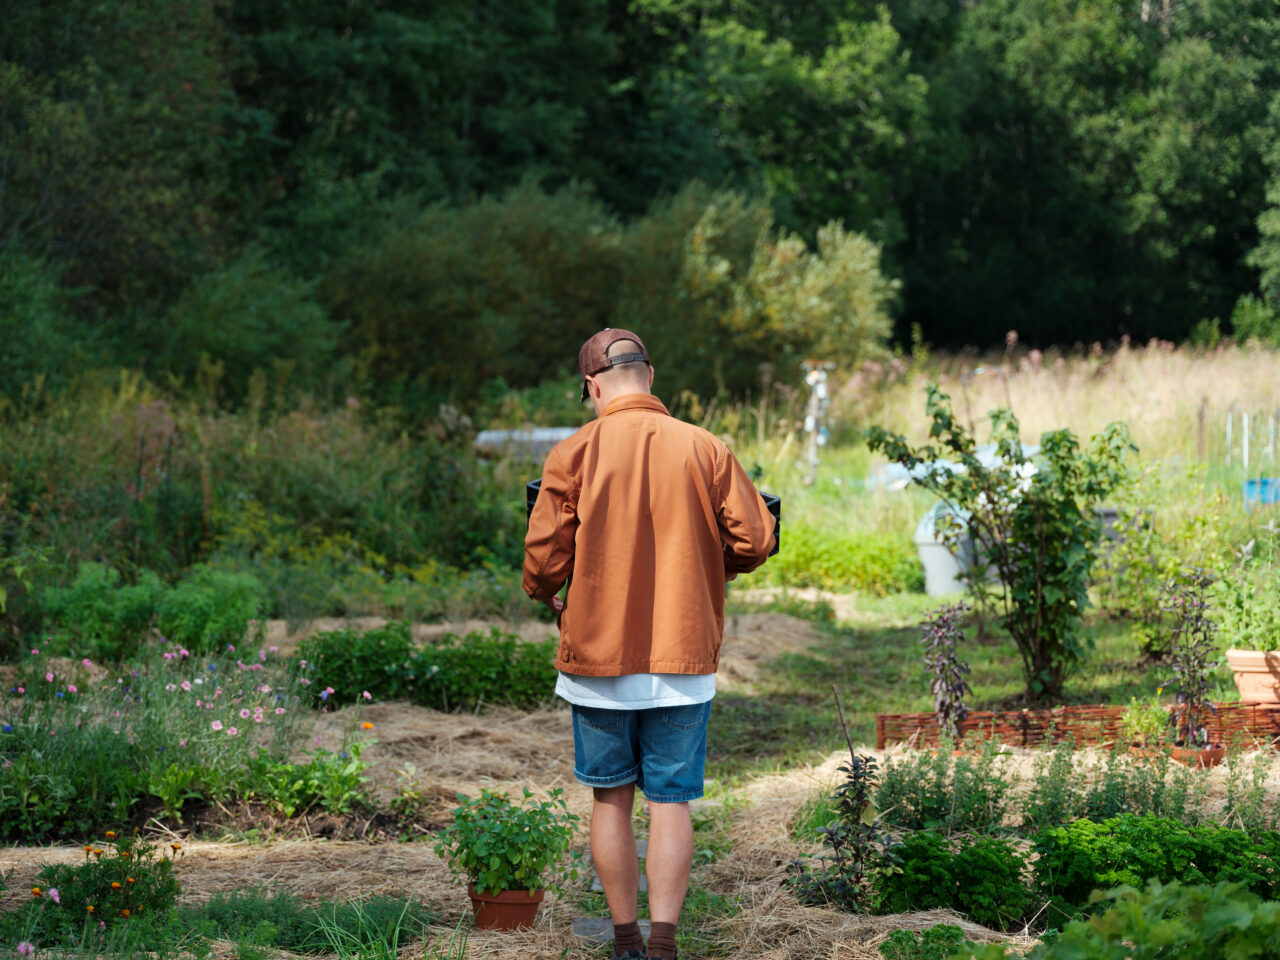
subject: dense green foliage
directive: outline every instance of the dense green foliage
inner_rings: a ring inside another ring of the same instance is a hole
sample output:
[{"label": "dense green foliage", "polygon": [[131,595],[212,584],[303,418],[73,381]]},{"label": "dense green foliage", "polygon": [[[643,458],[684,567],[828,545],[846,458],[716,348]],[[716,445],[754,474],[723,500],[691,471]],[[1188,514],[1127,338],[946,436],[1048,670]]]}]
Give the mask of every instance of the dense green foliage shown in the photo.
[{"label": "dense green foliage", "polygon": [[928,830],[908,834],[902,843],[886,851],[885,864],[878,873],[875,882],[879,910],[894,913],[949,907],[964,913],[972,920],[994,929],[1009,930],[1023,921],[1032,903],[1032,895],[1025,878],[1026,864],[1022,855],[1007,841],[988,837],[953,843]]},{"label": "dense green foliage", "polygon": [[913,482],[939,495],[952,511],[939,519],[939,535],[956,554],[968,540],[978,556],[968,573],[967,585],[980,601],[994,607],[1022,657],[1028,699],[1059,699],[1068,673],[1081,662],[1085,647],[1080,627],[1102,530],[1093,508],[1129,480],[1129,457],[1136,450],[1123,423],[1115,422],[1093,437],[1084,451],[1070,429],[1045,432],[1037,458],[1027,454],[1020,437],[1018,420],[1008,408],[990,414],[997,461],[989,466],[978,457],[975,433],[954,416],[950,398],[933,383],[926,388],[926,411],[931,420],[929,438],[939,443],[914,446],[902,436],[874,426],[868,432],[868,446],[912,471]]},{"label": "dense green foliage", "polygon": [[299,655],[314,672],[317,699],[332,697],[339,702],[350,702],[368,693],[379,699],[405,699],[439,710],[472,710],[484,704],[504,704],[526,708],[545,702],[554,688],[556,639],[528,643],[494,628],[488,636],[474,632],[464,637],[445,635],[425,645],[414,643],[408,623],[395,623],[365,632],[349,629],[321,633],[303,642]]},{"label": "dense green foliage", "polygon": [[918,590],[923,587],[923,573],[913,546],[900,539],[842,531],[799,523],[788,525],[785,532],[785,547],[763,567],[758,577],[762,581],[797,587],[816,587],[829,590],[863,590],[879,594]]},{"label": "dense green foliage", "polygon": [[949,745],[935,752],[913,751],[905,756],[886,760],[875,804],[887,824],[906,829],[934,828],[948,832],[977,831],[986,832],[1000,827],[1008,804],[1008,793],[1017,781],[1016,774],[1003,762],[999,742],[988,741],[970,745],[958,756],[952,756]]},{"label": "dense green foliage", "polygon": [[122,364],[191,384],[214,377],[224,401],[248,400],[254,369],[276,370],[340,396],[362,384],[422,415],[449,396],[474,401],[485,382],[524,387],[569,370],[580,333],[609,320],[645,329],[677,388],[751,390],[763,360],[788,366],[806,352],[855,361],[888,330],[887,308],[900,284],[899,331],[918,325],[932,342],[989,344],[1016,328],[1028,342],[1186,335],[1195,327],[1275,339],[1280,295],[1280,21],[1271,5],[1082,0],[823,0],[817,3],[560,0],[499,5],[415,0],[227,0],[8,2],[0,45],[0,259],[0,392],[24,404],[37,378],[56,386],[90,368]]},{"label": "dense green foliage", "polygon": [[973,948],[977,945],[966,939],[960,927],[950,924],[938,924],[918,932],[904,929],[896,930],[877,948],[885,960],[947,960],[960,950]]},{"label": "dense green foliage", "polygon": [[1280,834],[1268,830],[1253,838],[1246,832],[1210,826],[1187,826],[1168,818],[1128,813],[1100,822],[1083,819],[1044,830],[1035,839],[1037,858],[1033,866],[1042,892],[1059,903],[1077,907],[1087,904],[1092,890],[1126,886],[1141,886],[1151,879],[1166,883],[1176,880],[1192,883],[1239,882],[1259,896],[1275,898],[1280,866]]},{"label": "dense green foliage", "polygon": [[[1038,945],[1026,956],[1031,960],[1111,960],[1120,956],[1132,960],[1218,960],[1222,958],[1270,957],[1280,936],[1280,903],[1262,900],[1237,884],[1222,883],[1211,886],[1153,882],[1141,891],[1126,886],[1099,896],[1094,906],[1098,913],[1086,920],[1071,921],[1053,941]],[[970,954],[976,960],[1008,960],[1012,955],[1004,945],[989,945]]]}]

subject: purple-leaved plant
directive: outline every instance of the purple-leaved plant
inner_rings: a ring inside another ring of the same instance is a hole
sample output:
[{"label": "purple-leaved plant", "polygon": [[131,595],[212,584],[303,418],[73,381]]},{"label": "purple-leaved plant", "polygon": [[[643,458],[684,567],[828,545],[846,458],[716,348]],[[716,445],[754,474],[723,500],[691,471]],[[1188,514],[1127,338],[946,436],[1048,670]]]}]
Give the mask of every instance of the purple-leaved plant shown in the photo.
[{"label": "purple-leaved plant", "polygon": [[1201,749],[1208,745],[1208,733],[1204,726],[1206,716],[1218,714],[1210,698],[1210,674],[1219,664],[1216,659],[1211,661],[1217,650],[1215,637],[1217,626],[1208,616],[1208,590],[1214,579],[1203,570],[1193,569],[1165,585],[1165,609],[1174,615],[1169,661],[1179,690],[1171,719],[1175,732],[1175,741],[1185,746]]},{"label": "purple-leaved plant", "polygon": [[966,603],[941,606],[928,620],[921,624],[922,635],[921,640],[926,648],[924,663],[930,674],[930,687],[934,697],[935,710],[942,734],[954,741],[959,739],[959,725],[968,714],[962,698],[971,691],[966,678],[970,671],[968,664],[958,660],[957,645],[962,636],[961,623],[971,609]]}]

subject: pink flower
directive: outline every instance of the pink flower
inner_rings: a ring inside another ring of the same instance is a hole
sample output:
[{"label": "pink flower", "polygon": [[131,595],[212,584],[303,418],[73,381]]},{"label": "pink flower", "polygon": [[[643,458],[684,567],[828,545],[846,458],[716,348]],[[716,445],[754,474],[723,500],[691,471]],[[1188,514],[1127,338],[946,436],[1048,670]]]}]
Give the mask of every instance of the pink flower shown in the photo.
[{"label": "pink flower", "polygon": [[67,689],[69,693],[74,694],[78,693],[78,688],[74,685],[69,685]]},{"label": "pink flower", "polygon": [[230,736],[237,736],[238,732],[237,728],[233,727],[229,727],[226,733]]},{"label": "pink flower", "polygon": [[274,653],[278,652],[278,647],[274,645],[273,645],[268,648],[271,653]]},{"label": "pink flower", "polygon": [[250,710],[246,708],[240,711],[240,717],[243,719],[247,719],[250,715]]},{"label": "pink flower", "polygon": [[211,727],[214,731],[218,731],[222,730],[223,726],[222,722],[219,720],[215,720],[211,722]]},{"label": "pink flower", "polygon": [[300,681],[303,685],[310,685],[311,681],[309,679],[305,678],[301,678]]},{"label": "pink flower", "polygon": [[162,658],[166,660],[171,659],[174,655],[167,651],[162,654]]},{"label": "pink flower", "polygon": [[263,716],[260,714],[255,714],[253,718],[255,723],[261,723],[263,720]]},{"label": "pink flower", "polygon": [[231,644],[227,644],[227,648],[229,652],[235,652],[235,646]]},{"label": "pink flower", "polygon": [[201,699],[197,698],[196,701],[196,705],[198,708],[203,706],[203,703]]},{"label": "pink flower", "polygon": [[285,711],[285,709],[281,707],[275,707],[275,715],[282,715]]},{"label": "pink flower", "polygon": [[59,891],[55,888],[49,888],[48,893],[49,898],[56,904],[60,905],[60,896]]},{"label": "pink flower", "polygon": [[324,692],[329,695],[333,695],[335,691],[333,687],[326,687]]},{"label": "pink flower", "polygon": [[91,667],[92,663],[89,658],[85,658],[81,661],[83,666],[87,667]]},{"label": "pink flower", "polygon": [[18,944],[16,949],[18,954],[22,956],[33,956],[35,953],[35,949],[34,945],[27,941],[23,941]]},{"label": "pink flower", "polygon": [[39,650],[37,649],[32,649],[31,651],[31,655],[36,656],[40,655],[39,654]]},{"label": "pink flower", "polygon": [[182,657],[187,657],[191,654],[184,648],[179,648],[179,655]]},{"label": "pink flower", "polygon": [[300,665],[303,667],[307,667],[307,662],[305,659],[300,661]]},{"label": "pink flower", "polygon": [[184,747],[188,744],[186,739],[183,739],[179,741],[179,745],[180,747]]},{"label": "pink flower", "polygon": [[185,680],[181,682],[180,686],[183,691],[189,691],[192,689],[192,685],[190,681]]},{"label": "pink flower", "polygon": [[263,693],[271,693],[272,689],[270,685],[265,684],[258,686],[258,692]]},{"label": "pink flower", "polygon": [[267,655],[265,650],[259,649],[258,654],[259,660],[265,662]]},{"label": "pink flower", "polygon": [[54,682],[54,676],[52,672],[47,672],[45,675],[45,680],[48,682]]},{"label": "pink flower", "polygon": [[167,683],[164,690],[171,692],[175,691],[177,689],[175,684],[171,683]]},{"label": "pink flower", "polygon": [[362,692],[362,697],[366,700],[371,700],[372,698],[371,693],[367,690]]},{"label": "pink flower", "polygon": [[17,688],[17,692],[20,696],[21,695],[25,694],[25,689],[22,685]]}]

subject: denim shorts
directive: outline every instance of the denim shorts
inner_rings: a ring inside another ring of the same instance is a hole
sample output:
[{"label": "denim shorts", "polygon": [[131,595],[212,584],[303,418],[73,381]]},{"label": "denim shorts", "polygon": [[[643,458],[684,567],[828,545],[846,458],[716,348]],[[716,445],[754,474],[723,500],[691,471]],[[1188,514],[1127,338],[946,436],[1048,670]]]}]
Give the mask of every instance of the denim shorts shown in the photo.
[{"label": "denim shorts", "polygon": [[584,785],[603,788],[619,786],[635,782],[649,801],[664,803],[685,802],[703,797],[707,727],[712,701],[697,704],[636,710],[572,706],[575,755],[575,777]]}]

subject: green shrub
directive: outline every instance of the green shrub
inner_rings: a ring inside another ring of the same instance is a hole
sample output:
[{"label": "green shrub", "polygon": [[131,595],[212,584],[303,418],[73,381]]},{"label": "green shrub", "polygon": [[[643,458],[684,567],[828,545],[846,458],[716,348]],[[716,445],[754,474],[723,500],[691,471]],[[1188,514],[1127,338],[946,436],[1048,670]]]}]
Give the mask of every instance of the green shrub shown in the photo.
[{"label": "green shrub", "polygon": [[[1086,452],[1069,429],[1050,431],[1041,437],[1039,454],[1034,462],[1022,445],[1018,421],[1009,408],[991,412],[992,434],[1000,457],[993,467],[978,459],[975,433],[954,417],[950,398],[932,383],[926,389],[926,412],[931,420],[929,437],[940,442],[915,447],[900,435],[873,426],[866,435],[869,448],[914,471],[913,481],[955,507],[959,513],[945,516],[939,532],[953,548],[970,535],[985,562],[969,572],[968,585],[981,601],[999,608],[1003,626],[1019,650],[1029,699],[1060,700],[1067,675],[1082,661],[1090,639],[1081,628],[1081,617],[1088,603],[1088,587],[1097,556],[1100,527],[1093,508],[1129,479],[1128,457],[1136,450],[1123,423],[1112,423],[1092,438]],[[987,572],[995,572],[999,587],[988,583]],[[952,469],[952,460],[964,469]]]},{"label": "green shrub", "polygon": [[326,310],[313,298],[315,283],[297,279],[269,262],[261,250],[251,248],[226,267],[195,280],[177,301],[162,328],[167,340],[160,357],[165,369],[193,383],[203,366],[207,375],[216,370],[218,388],[225,398],[238,403],[248,396],[251,375],[258,371],[272,371],[283,364],[304,384],[310,383],[332,363],[340,329],[328,316]]},{"label": "green shrub", "polygon": [[1045,895],[1071,908],[1086,905],[1092,892],[1119,886],[1141,886],[1154,879],[1164,883],[1179,880],[1194,883],[1241,882],[1258,896],[1274,896],[1280,884],[1280,834],[1265,831],[1255,839],[1243,832],[1210,826],[1189,827],[1168,818],[1125,814],[1099,822],[1083,819],[1063,826],[1047,828],[1034,838],[1038,856],[1034,867],[1039,887]]},{"label": "green shrub", "polygon": [[0,400],[22,404],[24,397],[30,402],[41,394],[40,386],[62,386],[74,374],[82,351],[88,345],[84,342],[83,327],[75,328],[71,307],[74,295],[60,284],[59,270],[44,261],[23,254],[12,244],[0,245]]},{"label": "green shrub", "polygon": [[47,589],[41,598],[45,614],[55,635],[66,640],[70,655],[115,662],[134,653],[146,637],[159,605],[165,598],[167,590],[153,571],[143,570],[136,584],[122,585],[119,572],[100,563],[87,562],[79,565],[75,579],[69,587]]},{"label": "green shrub", "polygon": [[[38,921],[44,940],[71,940],[83,929],[87,914],[108,925],[126,922],[133,918],[165,913],[175,905],[180,887],[174,873],[173,857],[181,853],[166,846],[164,856],[158,853],[155,845],[137,836],[120,836],[108,831],[104,838],[85,845],[84,860],[79,864],[56,864],[43,867],[36,876],[36,886],[51,903],[43,905]],[[58,903],[52,904],[51,890],[58,890]]]},{"label": "green shrub", "polygon": [[916,555],[909,542],[891,536],[846,534],[801,524],[788,524],[783,531],[785,548],[761,569],[760,578],[786,586],[811,587],[833,590],[860,589],[882,594],[907,591],[920,591],[923,587],[923,572]]},{"label": "green shrub", "polygon": [[935,752],[913,751],[886,762],[876,799],[877,807],[886,823],[905,829],[934,828],[949,832],[994,830],[1001,825],[1008,803],[1008,793],[1017,781],[1016,774],[1003,762],[999,742],[994,740],[970,743],[959,756],[953,756],[949,744]]},{"label": "green shrub", "polygon": [[275,762],[260,754],[251,761],[246,771],[242,791],[245,796],[264,801],[286,817],[300,815],[316,807],[334,815],[342,815],[369,804],[364,785],[371,779],[363,774],[371,764],[361,759],[363,744],[353,742],[347,749],[336,754],[325,750],[315,750],[306,763]]},{"label": "green shrub", "polygon": [[314,668],[316,697],[346,702],[359,698],[366,691],[379,699],[406,699],[437,710],[474,709],[484,704],[502,704],[526,708],[546,702],[553,694],[556,673],[554,662],[558,641],[524,642],[495,628],[488,636],[475,632],[463,637],[446,634],[423,648],[413,644],[409,624],[395,623],[370,631],[343,630],[318,634],[304,642],[298,655]]},{"label": "green shrub", "polygon": [[993,838],[979,838],[954,845],[932,831],[918,831],[907,836],[902,843],[886,851],[884,867],[878,872],[876,880],[877,906],[881,912],[911,912],[947,906],[965,914],[972,920],[994,929],[1008,930],[1023,921],[1031,904],[1031,895],[1024,877],[1026,865],[1022,856],[1009,842]]},{"label": "green shrub", "polygon": [[885,960],[948,960],[959,951],[976,948],[976,944],[966,939],[960,927],[950,924],[938,924],[918,932],[902,929],[896,930],[877,948]]},{"label": "green shrub", "polygon": [[209,653],[229,645],[234,646],[245,640],[251,621],[263,617],[266,611],[266,596],[261,584],[252,574],[203,565],[194,568],[161,600],[158,610],[157,627],[168,640],[188,648],[194,653]]},{"label": "green shrub", "polygon": [[[1038,945],[1026,956],[1028,960],[1219,960],[1226,958],[1263,958],[1275,956],[1275,945],[1280,942],[1280,903],[1262,900],[1237,884],[1221,883],[1211,886],[1195,886],[1172,882],[1166,885],[1153,881],[1142,891],[1126,886],[1100,895],[1091,903],[1095,916],[1070,922],[1052,942]],[[1013,956],[1003,945],[989,945],[973,953],[975,960],[1010,960]]]}]

